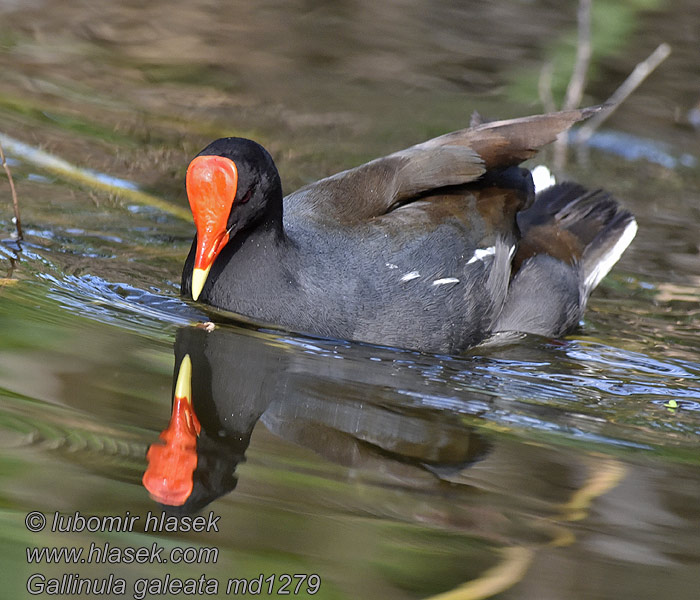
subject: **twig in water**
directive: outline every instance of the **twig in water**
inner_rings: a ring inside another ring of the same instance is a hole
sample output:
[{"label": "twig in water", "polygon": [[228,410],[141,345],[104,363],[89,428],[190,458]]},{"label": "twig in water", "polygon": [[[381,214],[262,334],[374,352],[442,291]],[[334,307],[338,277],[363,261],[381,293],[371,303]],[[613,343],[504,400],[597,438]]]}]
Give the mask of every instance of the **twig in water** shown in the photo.
[{"label": "twig in water", "polygon": [[[563,110],[569,110],[577,108],[581,102],[586,81],[586,76],[589,66],[592,53],[591,36],[591,12],[592,0],[579,0],[577,16],[578,26],[578,37],[576,58],[563,105]],[[554,163],[556,171],[563,169],[566,159],[567,132],[559,135],[554,147]]]},{"label": "twig in water", "polygon": [[23,236],[20,217],[19,206],[13,179],[10,169],[5,157],[1,143],[0,146],[0,158],[3,167],[7,175],[11,191],[13,205],[15,225],[16,229],[17,239],[22,240]]},{"label": "twig in water", "polygon": [[594,132],[618,107],[671,53],[671,47],[666,43],[661,43],[647,59],[639,63],[627,78],[608,99],[605,104],[610,105],[598,113],[579,129],[576,139],[577,143],[582,145],[585,144]]},{"label": "twig in water", "polygon": [[62,159],[10,137],[0,132],[0,142],[6,147],[10,148],[13,153],[22,156],[23,160],[38,166],[45,170],[62,178],[88,187],[93,190],[97,190],[115,194],[130,201],[153,207],[187,221],[191,221],[191,214],[189,210],[144,192],[137,188],[131,183],[75,166]]},{"label": "twig in water", "polygon": [[554,98],[552,92],[552,82],[554,66],[552,61],[549,61],[542,66],[538,82],[538,87],[539,97],[545,111],[546,112],[553,112],[557,110]]},{"label": "twig in water", "polygon": [[580,104],[583,96],[583,92],[585,87],[586,77],[592,53],[591,38],[591,8],[592,0],[580,0],[577,14],[578,24],[578,39],[575,65],[568,85],[565,100],[563,106],[563,110],[569,110],[577,108]]}]

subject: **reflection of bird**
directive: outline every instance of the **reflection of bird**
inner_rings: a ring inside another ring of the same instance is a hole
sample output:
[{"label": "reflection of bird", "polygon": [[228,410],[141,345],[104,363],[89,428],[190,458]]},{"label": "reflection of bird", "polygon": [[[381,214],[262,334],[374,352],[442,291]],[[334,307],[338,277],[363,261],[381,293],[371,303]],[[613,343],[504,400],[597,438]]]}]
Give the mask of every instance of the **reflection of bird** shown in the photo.
[{"label": "reflection of bird", "polygon": [[[356,466],[368,461],[381,462],[383,472],[399,466],[440,474],[458,472],[486,453],[488,447],[481,437],[462,425],[456,426],[437,420],[433,407],[421,410],[408,406],[386,405],[376,392],[394,383],[395,369],[386,369],[386,363],[353,356],[350,348],[340,361],[340,355],[322,351],[298,353],[250,334],[222,327],[209,330],[199,327],[186,327],[178,331],[175,347],[176,360],[172,415],[169,425],[147,452],[148,467],[142,481],[153,498],[173,511],[190,513],[236,488],[236,466],[244,459],[254,427],[260,419],[269,430],[287,440],[309,448],[337,463]],[[414,369],[406,368],[402,375],[402,386],[407,389],[423,390],[426,380]],[[374,349],[373,355],[393,360],[398,354],[388,349]]]},{"label": "reflection of bird", "polygon": [[636,233],[636,221],[604,192],[589,192],[573,184],[554,186],[536,198],[529,172],[516,166],[595,108],[483,124],[439,137],[304,187],[283,199],[278,172],[269,154],[255,142],[235,137],[214,141],[191,162],[187,174],[187,190],[197,230],[183,273],[181,293],[217,307],[300,332],[431,351],[455,352],[480,342],[495,332],[513,330],[554,336],[566,333],[579,323],[589,294],[619,258]]}]

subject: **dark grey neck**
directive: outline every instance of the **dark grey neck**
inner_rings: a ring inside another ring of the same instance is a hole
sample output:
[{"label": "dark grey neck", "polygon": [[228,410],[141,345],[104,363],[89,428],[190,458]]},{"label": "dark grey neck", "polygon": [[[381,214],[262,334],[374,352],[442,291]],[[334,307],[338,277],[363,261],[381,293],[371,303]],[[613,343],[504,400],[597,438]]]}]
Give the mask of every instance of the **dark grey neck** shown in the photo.
[{"label": "dark grey neck", "polygon": [[275,194],[269,199],[266,209],[261,219],[255,229],[263,234],[272,235],[279,241],[284,241],[285,235],[283,224],[283,200],[281,190],[275,190]]}]

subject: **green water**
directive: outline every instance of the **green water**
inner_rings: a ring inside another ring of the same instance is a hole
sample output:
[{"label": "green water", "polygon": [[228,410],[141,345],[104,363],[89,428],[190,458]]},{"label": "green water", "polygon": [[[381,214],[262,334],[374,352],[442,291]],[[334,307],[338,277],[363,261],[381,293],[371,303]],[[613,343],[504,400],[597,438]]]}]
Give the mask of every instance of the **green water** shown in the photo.
[{"label": "green water", "polygon": [[[700,245],[699,134],[685,118],[698,99],[697,51],[700,17],[693,2],[680,0],[662,8],[650,2],[596,3],[600,35],[585,103],[602,102],[628,73],[663,40],[674,53],[605,125],[586,161],[570,159],[564,176],[613,192],[638,218],[640,234],[592,299],[581,331],[565,340],[529,339],[505,348],[477,349],[461,357],[429,355],[298,336],[247,325],[227,325],[209,335],[189,325],[207,317],[178,297],[180,270],[194,231],[191,224],[165,212],[61,177],[21,153],[8,153],[21,205],[26,238],[16,256],[7,182],[0,174],[0,278],[0,315],[0,598],[25,598],[30,575],[125,579],[125,598],[139,596],[138,580],[172,577],[216,580],[222,598],[229,579],[263,577],[276,596],[287,574],[319,576],[318,598],[425,598],[489,576],[497,585],[475,597],[586,599],[696,598],[700,587]],[[36,2],[0,5],[0,132],[82,167],[122,178],[177,207],[184,207],[183,173],[189,158],[214,137],[234,134],[254,137],[268,147],[279,165],[286,190],[422,139],[464,126],[474,108],[493,118],[539,112],[536,83],[543,62],[571,53],[576,5],[516,2],[422,4],[417,2],[166,3]],[[201,515],[219,517],[217,532],[144,531],[147,514],[162,514],[141,483],[148,449],[169,424],[175,357],[187,352],[218,382],[200,414],[222,425],[221,440],[212,439],[207,461],[227,485],[201,484],[211,491]],[[123,547],[204,548],[217,548],[217,560],[198,564],[77,563],[28,564],[26,547],[91,547]],[[140,517],[128,532],[50,531],[56,513]],[[24,522],[30,510],[47,515],[47,529],[31,533]],[[186,596],[151,588],[149,598]],[[307,576],[297,595],[310,597]],[[549,150],[537,162],[553,162]]]}]

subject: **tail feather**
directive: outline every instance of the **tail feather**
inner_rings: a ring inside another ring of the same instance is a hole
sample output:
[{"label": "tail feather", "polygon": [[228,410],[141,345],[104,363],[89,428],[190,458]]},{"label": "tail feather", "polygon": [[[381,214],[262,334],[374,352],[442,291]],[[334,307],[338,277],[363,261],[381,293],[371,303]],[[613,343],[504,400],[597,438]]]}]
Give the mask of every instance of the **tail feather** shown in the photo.
[{"label": "tail feather", "polygon": [[537,196],[532,206],[518,214],[521,241],[513,260],[513,276],[503,309],[496,322],[494,331],[519,331],[545,335],[562,335],[574,329],[582,316],[590,294],[620,258],[635,236],[637,225],[633,215],[622,207],[609,195],[601,190],[589,191],[577,184],[563,183],[549,188]]},{"label": "tail feather", "polygon": [[628,211],[620,211],[615,216],[587,247],[583,254],[582,266],[584,278],[584,286],[589,294],[608,273],[621,257],[636,235],[638,228],[636,221]]},{"label": "tail feather", "polygon": [[631,213],[620,206],[618,202],[603,190],[589,191],[577,184],[568,182],[550,187],[538,195],[533,205],[518,215],[518,225],[521,232],[522,240],[515,262],[517,267],[530,257],[539,254],[547,254],[570,264],[580,264],[586,296],[594,289],[620,258],[635,236],[637,229],[636,221]]}]

